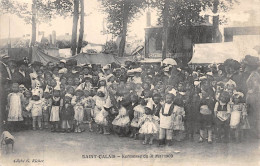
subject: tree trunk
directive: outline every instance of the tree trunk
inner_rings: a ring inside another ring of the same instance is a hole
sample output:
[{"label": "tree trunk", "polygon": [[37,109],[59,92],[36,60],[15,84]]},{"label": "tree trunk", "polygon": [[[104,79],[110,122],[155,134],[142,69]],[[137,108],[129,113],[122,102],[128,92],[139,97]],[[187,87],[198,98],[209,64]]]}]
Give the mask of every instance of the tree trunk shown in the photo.
[{"label": "tree trunk", "polygon": [[169,7],[169,0],[165,0],[163,11],[163,32],[162,36],[163,34],[162,39],[162,59],[165,59],[167,54],[167,51],[168,47],[167,49],[168,41],[167,43],[168,31],[168,23]]},{"label": "tree trunk", "polygon": [[77,42],[77,29],[79,14],[79,0],[74,0],[74,4],[73,19],[72,35],[71,42],[71,50],[72,56],[76,54]]},{"label": "tree trunk", "polygon": [[36,0],[33,0],[32,3],[33,3],[32,6],[32,29],[31,42],[31,46],[34,46],[36,41],[36,5],[35,7],[36,3]]},{"label": "tree trunk", "polygon": [[129,0],[125,0],[123,6],[123,24],[121,38],[119,46],[118,56],[121,57],[125,56],[124,55],[125,47],[126,40],[127,30],[128,17],[130,8],[128,1]]},{"label": "tree trunk", "polygon": [[84,9],[84,0],[80,0],[81,11],[80,16],[81,14],[80,19],[80,26],[79,35],[78,44],[77,53],[79,54],[81,52],[83,40],[84,32],[84,14],[85,16]]},{"label": "tree trunk", "polygon": [[213,3],[213,14],[214,12],[213,21],[213,34],[212,39],[213,43],[220,42],[219,39],[218,35],[219,29],[219,15],[214,15],[217,14],[218,10],[219,2],[219,0],[214,0]]}]

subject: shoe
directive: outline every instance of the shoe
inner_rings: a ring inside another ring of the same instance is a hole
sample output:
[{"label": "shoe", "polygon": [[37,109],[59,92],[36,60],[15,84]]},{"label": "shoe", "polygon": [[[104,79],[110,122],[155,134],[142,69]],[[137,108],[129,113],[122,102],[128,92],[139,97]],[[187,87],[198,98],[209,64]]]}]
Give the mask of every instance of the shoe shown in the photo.
[{"label": "shoe", "polygon": [[101,134],[103,133],[101,129],[98,133]]},{"label": "shoe", "polygon": [[153,145],[153,141],[149,141],[149,145]]},{"label": "shoe", "polygon": [[69,133],[72,131],[69,129],[67,129],[66,132]]},{"label": "shoe", "polygon": [[33,127],[33,130],[36,131],[36,129],[37,128]]},{"label": "shoe", "polygon": [[93,132],[93,129],[91,128],[88,130],[91,132]]}]

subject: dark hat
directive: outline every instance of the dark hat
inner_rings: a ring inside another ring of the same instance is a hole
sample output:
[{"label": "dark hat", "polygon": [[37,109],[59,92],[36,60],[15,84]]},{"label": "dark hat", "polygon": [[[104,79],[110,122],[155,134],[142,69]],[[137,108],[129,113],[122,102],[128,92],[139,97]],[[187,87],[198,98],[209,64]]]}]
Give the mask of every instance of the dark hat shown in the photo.
[{"label": "dark hat", "polygon": [[76,66],[77,64],[77,60],[73,59],[69,59],[66,63],[66,66]]},{"label": "dark hat", "polygon": [[57,68],[58,70],[62,69],[57,65],[56,65],[52,67],[52,71]]}]

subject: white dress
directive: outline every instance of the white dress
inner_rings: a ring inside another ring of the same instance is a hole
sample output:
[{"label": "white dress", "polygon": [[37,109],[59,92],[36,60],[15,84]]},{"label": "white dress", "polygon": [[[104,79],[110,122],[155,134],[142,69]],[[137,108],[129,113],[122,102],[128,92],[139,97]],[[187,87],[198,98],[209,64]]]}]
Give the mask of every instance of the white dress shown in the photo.
[{"label": "white dress", "polygon": [[56,98],[57,97],[53,97],[52,102],[51,112],[50,117],[50,121],[52,122],[56,122],[60,120],[59,115],[59,110],[62,103],[61,104],[62,100],[60,97]]},{"label": "white dress", "polygon": [[241,104],[231,104],[231,112],[230,127],[233,128],[237,128],[240,123],[242,115],[246,115],[247,114],[246,109],[246,105],[243,103],[239,103]]},{"label": "white dress", "polygon": [[173,114],[173,130],[184,130],[184,124],[183,117],[185,116],[185,112],[183,107],[180,107],[175,105],[174,107]]},{"label": "white dress", "polygon": [[159,118],[157,116],[153,115],[148,115],[144,114],[142,118],[140,119],[139,124],[141,127],[139,131],[140,134],[157,134],[159,130]]},{"label": "white dress", "polygon": [[104,104],[105,106],[106,101],[104,97],[94,96],[93,98],[95,102],[95,105],[93,113],[93,117],[96,123],[96,118],[98,114],[99,114],[102,109],[104,109]]},{"label": "white dress", "polygon": [[76,101],[77,97],[78,96],[74,96],[72,99],[71,104],[74,105],[74,119],[79,122],[83,122],[84,114],[84,106],[87,101],[86,102],[86,98],[83,98],[78,101]]},{"label": "white dress", "polygon": [[108,112],[104,109],[103,109],[96,115],[95,122],[100,125],[106,125],[104,126],[108,125],[108,122],[106,118],[108,116]]},{"label": "white dress", "polygon": [[128,125],[130,122],[129,116],[127,114],[127,110],[123,107],[122,106],[119,110],[119,113],[113,121],[112,124],[116,126],[123,127],[129,126]]},{"label": "white dress", "polygon": [[31,111],[33,117],[40,116],[42,116],[42,113],[44,105],[44,100],[42,99],[37,101],[31,100],[30,101],[30,102],[26,108],[27,111]]},{"label": "white dress", "polygon": [[160,114],[160,128],[167,129],[173,129],[173,113],[172,113],[169,115],[168,115],[170,110],[171,104],[165,104],[163,108],[161,109]]},{"label": "white dress", "polygon": [[8,96],[9,102],[10,108],[9,106],[8,121],[23,121],[22,112],[22,103],[23,97],[22,93],[10,93]]},{"label": "white dress", "polygon": [[138,123],[141,118],[145,112],[144,106],[140,105],[137,105],[137,106],[133,108],[134,112],[134,118],[132,120],[131,125],[132,127],[136,127],[136,128],[140,127]]}]

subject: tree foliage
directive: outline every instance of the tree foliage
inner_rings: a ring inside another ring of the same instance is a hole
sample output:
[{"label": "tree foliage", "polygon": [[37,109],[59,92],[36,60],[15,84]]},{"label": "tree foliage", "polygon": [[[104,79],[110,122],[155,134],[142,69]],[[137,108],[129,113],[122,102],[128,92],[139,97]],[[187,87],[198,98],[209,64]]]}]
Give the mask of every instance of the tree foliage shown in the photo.
[{"label": "tree foliage", "polygon": [[[170,0],[169,3],[169,17],[168,22],[169,26],[180,26],[191,25],[196,23],[200,23],[204,21],[201,12],[205,11],[209,11],[213,12],[214,8],[214,1],[217,1],[215,0]],[[232,8],[235,3],[239,3],[238,0],[217,0],[218,4],[218,10],[217,8],[218,13],[223,13],[227,12]],[[166,0],[151,0],[150,3],[151,6],[158,9],[158,23],[160,26],[163,22],[163,8],[165,1]],[[220,23],[225,23],[227,20],[227,18],[223,17],[220,18]]]},{"label": "tree foliage", "polygon": [[117,36],[122,34],[123,28],[123,23],[124,7],[128,9],[129,9],[128,18],[128,24],[129,24],[135,19],[145,6],[146,2],[145,0],[103,0],[101,1],[102,7],[102,11],[107,14],[108,29],[108,33],[111,33]]},{"label": "tree foliage", "polygon": [[[36,15],[36,22],[39,23],[46,23],[50,22],[51,19],[56,18],[54,17],[58,15],[61,16],[68,16],[70,13],[71,15],[73,3],[69,0],[35,0],[35,5],[34,3],[37,12]],[[1,14],[14,14],[21,18],[26,22],[24,23],[31,24],[32,22],[32,8],[31,4],[17,0],[1,0],[0,5]]]}]

